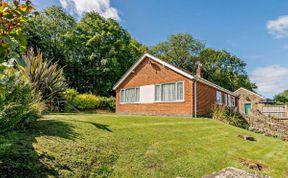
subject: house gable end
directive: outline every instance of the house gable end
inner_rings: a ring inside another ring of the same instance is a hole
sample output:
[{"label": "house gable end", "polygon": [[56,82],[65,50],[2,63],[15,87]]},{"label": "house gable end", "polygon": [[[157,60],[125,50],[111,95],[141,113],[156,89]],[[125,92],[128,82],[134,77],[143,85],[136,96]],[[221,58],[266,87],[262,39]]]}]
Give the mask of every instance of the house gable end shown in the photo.
[{"label": "house gable end", "polygon": [[125,81],[126,79],[141,63],[141,62],[147,58],[151,59],[150,60],[155,62],[163,66],[168,68],[173,71],[186,77],[190,79],[192,79],[194,78],[193,75],[190,74],[168,63],[153,56],[147,53],[146,53],[135,63],[134,64],[120,79],[114,86],[113,89],[115,90],[119,87],[121,83]]}]

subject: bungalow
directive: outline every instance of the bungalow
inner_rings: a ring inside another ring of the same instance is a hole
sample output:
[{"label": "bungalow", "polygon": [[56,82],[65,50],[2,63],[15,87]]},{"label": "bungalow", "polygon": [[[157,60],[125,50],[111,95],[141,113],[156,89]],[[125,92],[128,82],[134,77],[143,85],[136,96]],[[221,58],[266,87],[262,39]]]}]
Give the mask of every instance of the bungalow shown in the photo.
[{"label": "bungalow", "polygon": [[202,64],[198,65],[197,75],[194,75],[180,68],[174,66],[166,62],[147,53],[146,53],[123,75],[113,88],[116,92],[116,113],[121,114],[133,114],[156,115],[167,115],[195,117],[200,116],[211,116],[211,109],[215,104],[225,106],[236,107],[237,103],[237,98],[234,93],[202,78]]}]

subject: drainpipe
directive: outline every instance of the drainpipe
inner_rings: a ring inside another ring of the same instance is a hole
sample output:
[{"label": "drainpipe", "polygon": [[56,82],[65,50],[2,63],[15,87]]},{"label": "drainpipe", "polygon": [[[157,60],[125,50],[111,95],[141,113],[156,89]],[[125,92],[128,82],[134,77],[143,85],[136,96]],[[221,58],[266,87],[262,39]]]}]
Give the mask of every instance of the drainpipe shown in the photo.
[{"label": "drainpipe", "polygon": [[197,117],[197,81],[195,77],[194,80],[194,117]]}]

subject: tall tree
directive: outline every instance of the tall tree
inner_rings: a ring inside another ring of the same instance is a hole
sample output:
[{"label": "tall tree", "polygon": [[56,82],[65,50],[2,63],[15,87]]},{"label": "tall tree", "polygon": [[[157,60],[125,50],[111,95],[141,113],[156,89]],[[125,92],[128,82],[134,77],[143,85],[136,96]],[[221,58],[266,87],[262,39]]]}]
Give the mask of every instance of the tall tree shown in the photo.
[{"label": "tall tree", "polygon": [[92,92],[99,95],[109,95],[113,92],[112,87],[116,82],[125,72],[143,52],[146,49],[134,39],[130,35],[127,31],[122,28],[114,19],[106,19],[95,12],[90,12],[85,14],[77,26],[77,28],[69,35],[68,42],[65,42],[72,44],[69,49],[70,53],[66,53],[69,59],[69,63],[66,64],[70,71],[66,74],[71,86],[74,86],[79,92]]},{"label": "tall tree", "polygon": [[76,20],[70,15],[65,12],[62,8],[56,6],[52,6],[36,14],[31,17],[28,24],[24,27],[24,32],[28,39],[28,46],[36,50],[40,49],[43,54],[44,58],[49,59],[54,61],[52,62],[58,62],[60,66],[65,66],[65,59],[66,57],[64,52],[67,44],[63,43],[65,42],[66,35],[76,27]]},{"label": "tall tree", "polygon": [[204,48],[204,43],[194,38],[191,34],[185,33],[178,33],[180,34],[176,34],[169,36],[168,40],[164,42],[162,42],[150,48],[150,52],[158,57],[167,61],[175,65],[188,70],[193,71],[195,70],[195,63],[199,60],[198,58],[200,53]]},{"label": "tall tree", "polygon": [[204,44],[200,41],[193,38],[190,34],[185,33],[183,34],[176,34],[169,37],[167,41],[158,44],[150,48],[151,52],[158,57],[167,61],[175,65],[185,69],[195,74],[196,69],[196,65],[198,61],[203,64],[204,72],[204,78],[229,90],[233,91],[241,87],[244,87],[250,90],[257,88],[255,84],[250,81],[248,76],[245,70],[246,64],[244,61],[237,57],[232,55],[226,51],[222,50],[219,51],[209,48],[204,49]]},{"label": "tall tree", "polygon": [[286,90],[281,93],[277,94],[274,98],[277,104],[288,104],[288,90]]},{"label": "tall tree", "polygon": [[70,87],[76,88],[79,92],[91,92],[100,95],[109,95],[113,94],[112,87],[123,73],[130,67],[137,57],[145,51],[145,47],[132,38],[129,33],[125,30],[115,21],[111,19],[105,19],[95,12],[91,12],[84,15],[82,19],[78,22],[59,7],[53,6],[36,14],[31,18],[25,30],[28,37],[29,46],[35,49],[40,49],[46,59],[52,59],[64,68],[64,74]]},{"label": "tall tree", "polygon": [[237,57],[224,50],[216,50],[209,48],[207,48],[201,52],[199,57],[204,69],[204,75],[203,77],[231,91],[235,91],[241,87],[247,88],[247,89],[252,91],[257,88],[256,84],[250,81],[250,80],[245,70],[246,66],[246,64],[244,61]]}]

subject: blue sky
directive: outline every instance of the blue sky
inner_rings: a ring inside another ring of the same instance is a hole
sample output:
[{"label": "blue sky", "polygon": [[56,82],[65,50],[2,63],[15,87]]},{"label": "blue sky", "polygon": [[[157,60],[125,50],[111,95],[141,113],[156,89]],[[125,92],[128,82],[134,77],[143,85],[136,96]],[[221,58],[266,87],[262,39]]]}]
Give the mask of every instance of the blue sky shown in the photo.
[{"label": "blue sky", "polygon": [[239,1],[223,0],[184,0],[180,1],[164,0],[85,0],[32,0],[38,10],[45,8],[54,4],[65,7],[70,13],[73,6],[73,13],[80,16],[84,12],[92,10],[98,11],[102,15],[107,18],[111,17],[119,21],[122,26],[129,31],[131,35],[144,44],[149,45],[153,45],[165,40],[170,34],[186,32],[190,33],[196,38],[205,42],[206,46],[218,49],[224,49],[241,58],[247,63],[247,71],[252,80],[256,82],[259,87],[257,91],[261,94],[268,97],[272,97],[277,93],[288,88],[288,0],[279,0],[275,1],[269,0],[243,0]]}]

